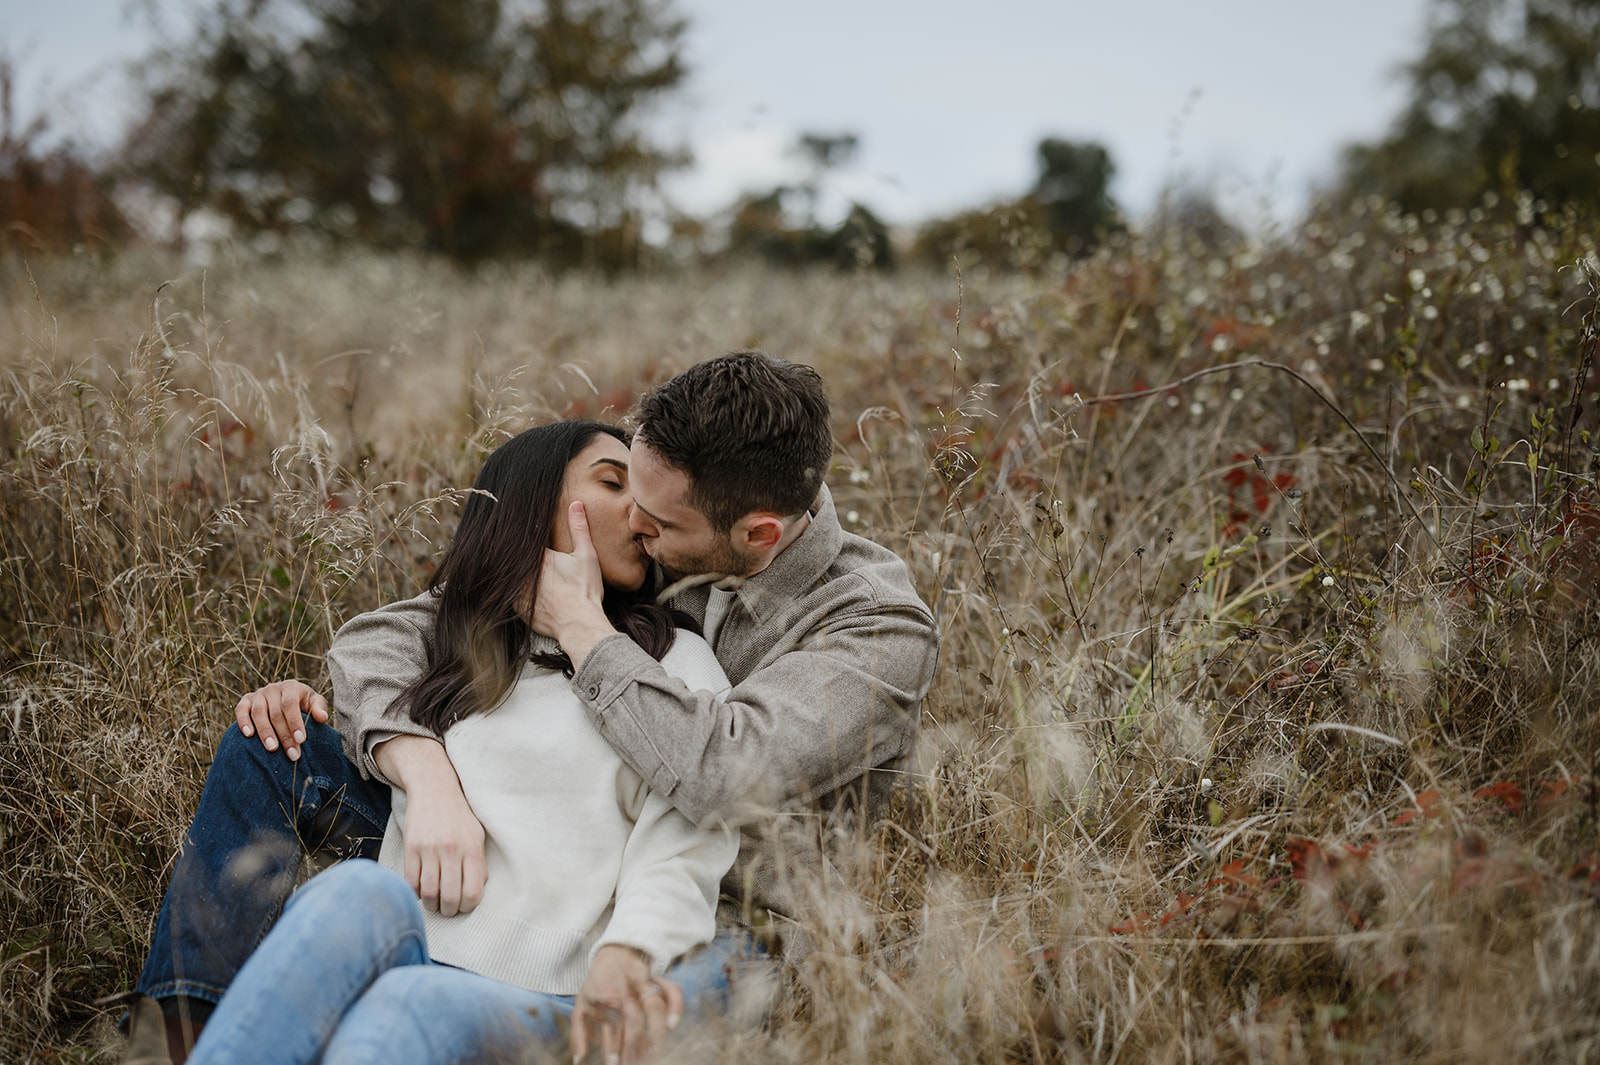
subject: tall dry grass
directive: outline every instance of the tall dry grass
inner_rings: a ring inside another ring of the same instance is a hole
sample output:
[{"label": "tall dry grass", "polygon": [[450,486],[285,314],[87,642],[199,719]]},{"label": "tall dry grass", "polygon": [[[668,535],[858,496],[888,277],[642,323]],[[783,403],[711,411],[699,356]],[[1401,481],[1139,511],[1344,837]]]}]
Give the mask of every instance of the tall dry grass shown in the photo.
[{"label": "tall dry grass", "polygon": [[428,261],[377,257],[220,263],[204,273],[155,256],[5,265],[0,491],[0,898],[0,1058],[85,1061],[115,1053],[100,996],[132,984],[175,847],[236,694],[274,676],[320,677],[320,654],[339,620],[418,587],[480,457],[506,433],[535,418],[625,409],[639,390],[699,358],[748,344],[818,365],[832,387],[840,448],[831,484],[847,524],[899,550],[941,622],[945,648],[901,807],[869,837],[838,841],[844,879],[816,897],[815,941],[767,1030],[682,1049],[731,1061],[1588,1061],[1600,1055],[1596,693],[1600,670],[1600,500],[1595,493],[1595,231],[1574,217],[1410,217],[1364,202],[1262,246],[1218,249],[1179,234],[1123,242],[1058,275],[888,278],[739,271],[601,282],[506,266],[467,277]]}]

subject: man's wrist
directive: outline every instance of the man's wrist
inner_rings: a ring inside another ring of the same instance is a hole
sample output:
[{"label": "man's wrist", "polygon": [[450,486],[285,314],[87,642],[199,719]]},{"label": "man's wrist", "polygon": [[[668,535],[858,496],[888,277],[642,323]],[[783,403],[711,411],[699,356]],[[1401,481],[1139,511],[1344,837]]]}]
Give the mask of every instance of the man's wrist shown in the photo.
[{"label": "man's wrist", "polygon": [[572,663],[574,670],[580,668],[594,646],[609,636],[616,635],[617,631],[603,614],[596,618],[584,618],[565,626],[558,637],[558,641]]}]

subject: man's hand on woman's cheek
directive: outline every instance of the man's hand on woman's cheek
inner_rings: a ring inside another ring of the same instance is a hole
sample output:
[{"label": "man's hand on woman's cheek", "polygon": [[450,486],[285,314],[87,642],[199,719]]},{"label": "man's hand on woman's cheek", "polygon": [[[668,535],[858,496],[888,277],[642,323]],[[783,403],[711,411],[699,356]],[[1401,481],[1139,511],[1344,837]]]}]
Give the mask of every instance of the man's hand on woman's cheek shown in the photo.
[{"label": "man's hand on woman's cheek", "polygon": [[317,722],[326,723],[329,717],[327,702],[322,695],[298,680],[288,680],[271,683],[244,696],[236,707],[236,722],[245,737],[258,736],[267,751],[283,750],[290,760],[298,760],[306,735],[304,716],[308,715]]},{"label": "man's hand on woman's cheek", "polygon": [[530,623],[534,631],[558,640],[577,669],[595,644],[615,631],[603,612],[604,586],[598,558],[590,537],[586,513],[581,502],[573,502],[567,514],[575,550],[570,553],[545,550],[537,594],[532,607]]}]

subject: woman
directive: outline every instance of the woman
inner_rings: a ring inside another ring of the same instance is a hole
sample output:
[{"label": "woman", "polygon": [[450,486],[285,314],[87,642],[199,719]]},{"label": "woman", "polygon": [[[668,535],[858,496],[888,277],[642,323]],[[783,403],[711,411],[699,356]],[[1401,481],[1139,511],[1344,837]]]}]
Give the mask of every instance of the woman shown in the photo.
[{"label": "woman", "polygon": [[[717,885],[738,851],[734,832],[697,828],[639,781],[594,729],[567,683],[570,667],[554,642],[532,633],[527,624],[545,548],[572,550],[567,508],[583,502],[607,589],[606,609],[614,624],[694,688],[723,691],[728,683],[703,639],[674,628],[673,616],[641,596],[648,563],[628,532],[627,437],[613,426],[568,421],[526,431],[496,450],[478,476],[452,543],[428,588],[441,601],[426,672],[400,695],[412,718],[442,736],[472,808],[485,827],[488,876],[482,900],[471,913],[448,918],[424,914],[402,870],[405,797],[397,789],[379,863],[353,860],[321,874],[292,896],[280,920],[238,975],[195,1046],[190,1062],[473,1062],[533,1039],[555,1043],[583,992],[644,960],[662,1003],[680,1001],[665,975],[673,960],[713,939]],[[572,1032],[575,1055],[586,1049],[586,1024]],[[615,1028],[607,1031],[607,1055],[638,1048],[618,1046]]]}]

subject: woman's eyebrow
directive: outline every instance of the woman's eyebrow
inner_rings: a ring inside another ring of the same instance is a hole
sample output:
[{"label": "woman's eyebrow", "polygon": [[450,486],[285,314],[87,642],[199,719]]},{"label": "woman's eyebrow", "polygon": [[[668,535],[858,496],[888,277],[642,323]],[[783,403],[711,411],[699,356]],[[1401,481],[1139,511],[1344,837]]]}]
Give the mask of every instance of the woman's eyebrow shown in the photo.
[{"label": "woman's eyebrow", "polygon": [[609,465],[617,468],[625,473],[629,471],[629,467],[627,463],[611,458],[600,458],[591,464],[591,469],[603,465]]}]

